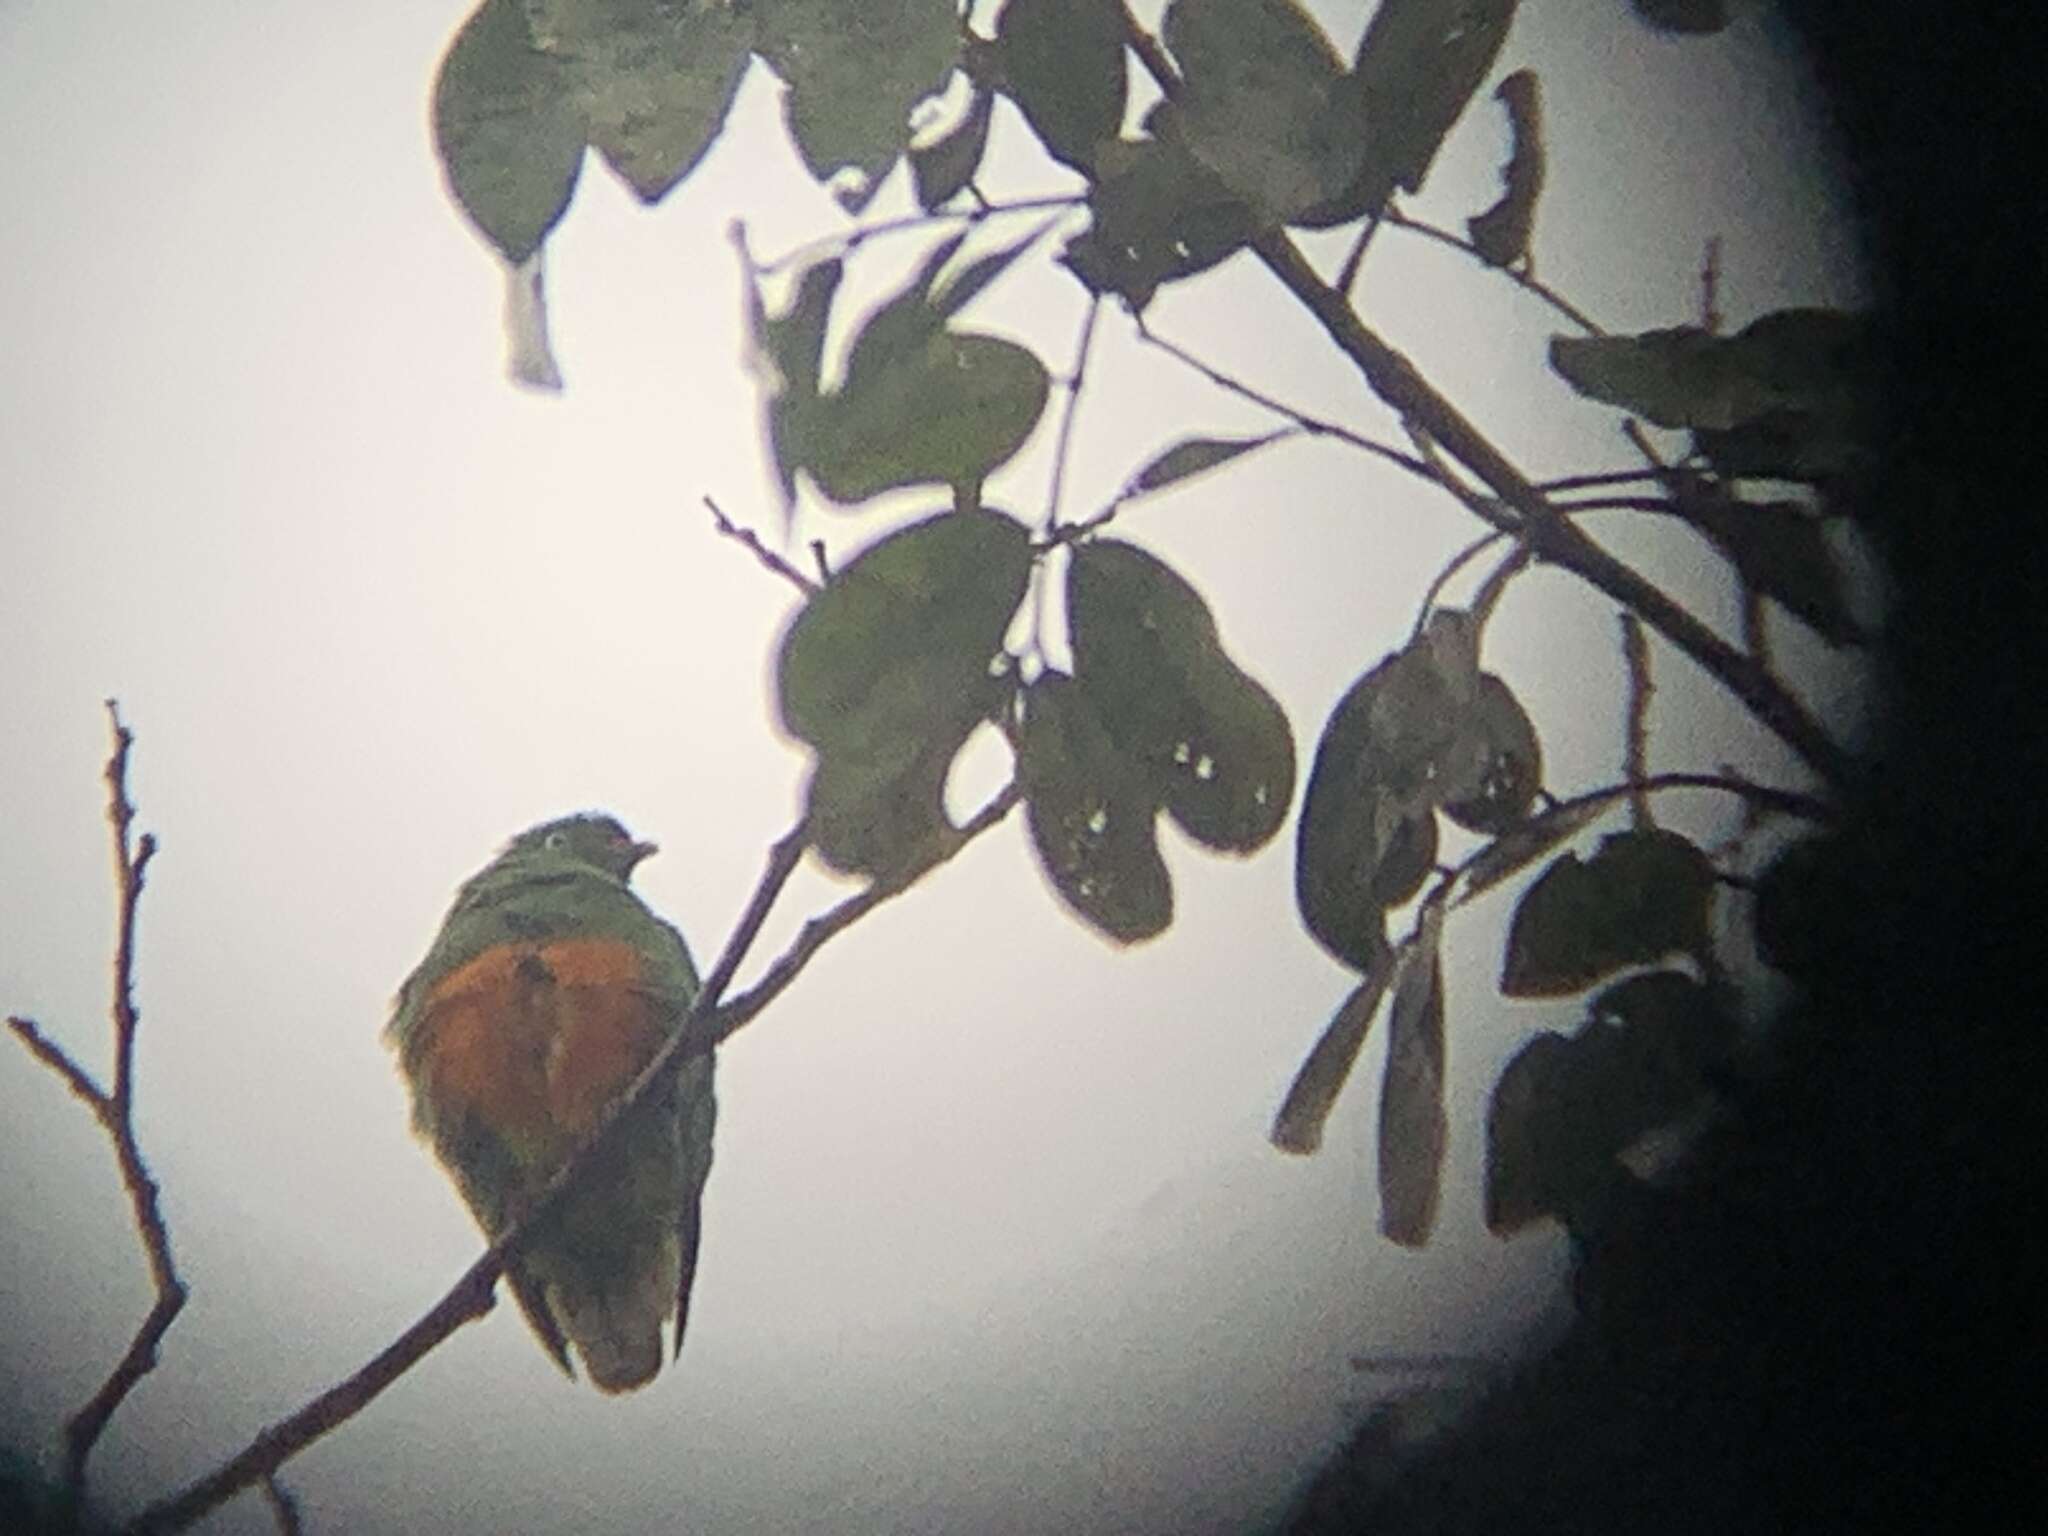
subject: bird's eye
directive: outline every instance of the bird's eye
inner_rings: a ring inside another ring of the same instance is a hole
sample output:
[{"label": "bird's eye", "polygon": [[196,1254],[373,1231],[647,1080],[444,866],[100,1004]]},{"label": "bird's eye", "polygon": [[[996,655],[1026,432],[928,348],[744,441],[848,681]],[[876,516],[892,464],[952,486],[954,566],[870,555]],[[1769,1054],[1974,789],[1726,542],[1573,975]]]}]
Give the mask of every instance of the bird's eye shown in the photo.
[{"label": "bird's eye", "polygon": [[566,833],[558,830],[549,833],[544,839],[544,847],[551,850],[558,850],[567,846],[568,839]]}]

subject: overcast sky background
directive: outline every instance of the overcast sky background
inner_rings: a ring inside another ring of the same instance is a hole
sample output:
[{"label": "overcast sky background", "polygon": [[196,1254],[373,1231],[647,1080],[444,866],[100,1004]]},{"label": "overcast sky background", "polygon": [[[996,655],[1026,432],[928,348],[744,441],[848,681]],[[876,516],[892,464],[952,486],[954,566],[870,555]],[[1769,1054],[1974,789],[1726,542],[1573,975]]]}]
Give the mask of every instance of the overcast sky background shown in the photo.
[{"label": "overcast sky background", "polygon": [[[132,793],[162,843],[141,917],[139,1117],[192,1301],[95,1458],[95,1487],[116,1510],[168,1493],[362,1362],[442,1292],[479,1248],[471,1218],[419,1144],[378,1027],[460,880],[536,819],[601,806],[665,846],[637,883],[709,961],[797,806],[806,760],[771,724],[766,671],[794,595],[708,527],[701,494],[771,534],[775,524],[726,222],[744,215],[761,256],[844,226],[783,139],[776,82],[756,66],[711,160],[653,211],[592,160],[548,257],[561,397],[504,382],[497,270],[444,192],[425,123],[432,74],[465,6],[383,0],[336,6],[0,2],[0,1006],[32,1016],[99,1070],[112,910],[101,772],[110,693],[137,733]],[[1450,926],[1451,1143],[1439,1236],[1420,1254],[1378,1240],[1370,1153],[1381,1046],[1370,1044],[1317,1159],[1283,1159],[1263,1135],[1289,1077],[1352,981],[1301,932],[1291,899],[1292,827],[1251,861],[1220,861],[1166,832],[1178,919],[1161,940],[1118,953],[1066,915],[1037,876],[1020,816],[833,946],[720,1060],[721,1116],[689,1346],[679,1369],[621,1401],[561,1379],[509,1307],[458,1334],[359,1418],[286,1468],[311,1530],[1234,1531],[1282,1498],[1385,1383],[1349,1370],[1351,1353],[1491,1350],[1557,1308],[1563,1243],[1549,1228],[1502,1244],[1478,1216],[1484,1098],[1507,1055],[1575,1011],[1494,1000],[1505,893]],[[1660,39],[1611,0],[1526,6],[1497,69],[1541,72],[1551,170],[1534,240],[1538,272],[1616,331],[1692,318],[1703,240],[1720,233],[1729,324],[1782,305],[1860,299],[1854,241],[1797,64],[1754,18],[1711,40]],[[1348,682],[1404,638],[1427,579],[1476,529],[1468,513],[1353,450],[1299,440],[1125,514],[1118,530],[1162,552],[1206,591],[1232,653],[1286,705],[1304,778],[1323,719]],[[55,1079],[9,1041],[0,1058],[0,1442],[46,1452],[147,1307],[146,1277],[103,1137]],[[1368,258],[1362,309],[1532,475],[1632,466],[1613,413],[1577,403],[1542,364],[1550,313],[1458,254],[1390,229]],[[1613,610],[1562,576],[1519,580],[1489,631],[1487,656],[1531,705],[1559,794],[1617,777],[1621,694]],[[1393,441],[1399,430],[1311,323],[1247,257],[1160,297],[1157,329],[1278,395]],[[1078,424],[1066,509],[1097,506],[1153,451],[1185,433],[1262,430],[1271,420],[1148,349],[1106,308]],[[1654,767],[1735,763],[1789,785],[1798,773],[1660,645]],[[1060,272],[1028,258],[969,314],[1068,368],[1083,296]],[[1495,198],[1505,119],[1482,94],[1411,210],[1454,227]],[[1591,527],[1731,633],[1734,604],[1696,545],[1611,515]],[[1067,188],[1005,107],[985,181],[1008,193]],[[1782,650],[1852,727],[1858,673],[1781,621]],[[858,516],[808,511],[799,530],[848,551],[938,498],[919,493]],[[1036,517],[1051,463],[1052,415],[989,499]],[[900,284],[923,240],[869,246],[841,303]],[[845,887],[806,872],[767,935],[769,955]],[[1368,8],[1335,0],[1315,8],[1348,56]],[[1680,826],[1725,831],[1727,805],[1672,801]],[[260,1500],[243,1498],[208,1528],[269,1530]],[[999,782],[1000,754],[982,755],[968,797]],[[899,171],[869,217],[909,208]],[[1350,235],[1306,242],[1332,271]]]}]

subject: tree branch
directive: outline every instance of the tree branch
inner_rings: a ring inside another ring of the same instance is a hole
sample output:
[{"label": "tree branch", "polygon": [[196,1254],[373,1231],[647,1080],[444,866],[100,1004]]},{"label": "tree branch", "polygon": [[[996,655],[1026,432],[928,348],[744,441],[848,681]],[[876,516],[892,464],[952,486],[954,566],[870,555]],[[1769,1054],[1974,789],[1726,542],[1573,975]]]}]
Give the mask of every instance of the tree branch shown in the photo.
[{"label": "tree branch", "polygon": [[105,770],[118,899],[117,938],[113,963],[111,1015],[114,1033],[114,1083],[103,1091],[88,1072],[26,1017],[9,1017],[8,1026],[36,1058],[55,1071],[95,1115],[111,1141],[155,1290],[153,1303],[103,1384],[66,1423],[63,1487],[73,1509],[82,1506],[87,1460],[115,1411],[156,1364],[158,1346],[186,1303],[187,1290],[176,1269],[155,1183],[142,1156],[132,1123],[134,1045],[140,1017],[134,1001],[133,975],[136,920],[147,869],[158,848],[153,835],[131,836],[135,810],[127,794],[126,776],[133,735],[122,722],[115,700],[105,702],[115,744]]},{"label": "tree branch", "polygon": [[133,1526],[138,1533],[181,1531],[247,1487],[271,1477],[289,1458],[363,1409],[394,1381],[463,1325],[491,1311],[495,1285],[534,1229],[594,1163],[614,1128],[686,1060],[719,1047],[784,992],[828,941],[874,907],[899,894],[1004,818],[1022,796],[1014,782],[965,825],[936,838],[924,861],[891,882],[875,884],[807,922],[798,937],[752,989],[723,1007],[718,1002],[808,845],[808,826],[800,822],[772,846],[753,895],[682,1025],[633,1081],[606,1109],[595,1126],[530,1203],[501,1231],[434,1305],[360,1370],[261,1432],[219,1468],[143,1512]]},{"label": "tree branch", "polygon": [[[1549,505],[1543,493],[1398,351],[1361,323],[1345,296],[1324,282],[1283,229],[1271,228],[1256,235],[1249,244],[1269,271],[1309,312],[1357,368],[1376,395],[1468,469],[1517,515],[1501,510],[1491,522],[1526,537],[1541,558],[1572,572],[1635,612],[1737,696],[1753,715],[1828,781],[1840,787],[1854,775],[1855,760],[1766,668],[1727,642],[1645,577],[1598,545]],[[1182,80],[1159,44],[1123,7],[1127,40],[1170,101],[1182,93]]]},{"label": "tree branch", "polygon": [[772,573],[790,582],[808,597],[818,591],[818,585],[764,544],[751,528],[743,528],[734,523],[709,494],[702,496],[703,503],[711,514],[717,533],[734,540],[750,551],[761,565]]}]

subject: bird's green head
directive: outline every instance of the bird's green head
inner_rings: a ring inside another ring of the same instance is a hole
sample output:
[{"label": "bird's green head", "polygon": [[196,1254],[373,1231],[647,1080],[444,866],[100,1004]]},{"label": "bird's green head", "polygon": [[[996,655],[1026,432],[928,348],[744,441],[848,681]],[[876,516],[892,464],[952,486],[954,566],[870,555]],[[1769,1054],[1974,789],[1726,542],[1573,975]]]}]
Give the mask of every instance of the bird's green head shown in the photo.
[{"label": "bird's green head", "polygon": [[624,881],[641,860],[657,851],[657,844],[635,840],[617,819],[607,815],[584,813],[546,822],[521,833],[506,846],[502,858],[515,858],[539,855],[570,858]]}]

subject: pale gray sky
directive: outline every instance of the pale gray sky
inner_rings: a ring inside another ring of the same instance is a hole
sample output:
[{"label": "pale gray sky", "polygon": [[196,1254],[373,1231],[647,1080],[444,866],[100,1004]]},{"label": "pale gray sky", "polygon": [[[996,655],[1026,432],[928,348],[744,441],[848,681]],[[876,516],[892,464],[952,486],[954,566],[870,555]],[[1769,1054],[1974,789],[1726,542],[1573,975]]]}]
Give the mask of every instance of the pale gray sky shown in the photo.
[{"label": "pale gray sky", "polygon": [[[793,595],[709,529],[699,495],[774,531],[726,222],[743,215],[763,256],[842,226],[782,139],[774,80],[756,69],[717,151],[682,190],[648,212],[593,160],[548,258],[562,397],[527,395],[502,381],[498,273],[443,191],[425,125],[432,71],[465,6],[382,0],[332,6],[0,4],[0,741],[0,1000],[101,1065],[111,901],[100,774],[110,693],[139,735],[132,790],[161,844],[141,924],[140,1124],[193,1300],[98,1453],[95,1485],[117,1510],[181,1485],[362,1361],[438,1295],[479,1247],[469,1216],[407,1126],[403,1093],[376,1031],[459,882],[516,829],[560,811],[599,805],[665,846],[639,885],[709,959],[797,804],[805,760],[771,725],[764,679]],[[680,1369],[624,1401],[564,1382],[509,1309],[459,1334],[364,1415],[286,1469],[312,1530],[1231,1531],[1284,1496],[1376,1387],[1346,1368],[1352,1352],[1484,1350],[1554,1305],[1563,1245],[1549,1229],[1501,1244],[1479,1222],[1484,1097],[1508,1054],[1573,1011],[1494,1000],[1505,895],[1451,925],[1452,1149],[1438,1238],[1420,1254],[1379,1241],[1369,1152],[1381,1048],[1370,1045],[1317,1159],[1284,1159],[1263,1141],[1278,1096],[1351,980],[1302,934],[1292,903],[1292,830],[1241,864],[1165,836],[1179,914],[1167,936],[1120,954],[1067,917],[1036,876],[1020,817],[833,947],[721,1060],[721,1121],[689,1347]],[[1753,20],[1709,41],[1655,38],[1608,0],[1527,6],[1499,65],[1543,74],[1551,172],[1534,242],[1539,273],[1616,330],[1678,323],[1694,313],[1701,242],[1722,234],[1727,318],[1861,294],[1803,82]],[[1304,776],[1324,717],[1349,681],[1403,638],[1428,577],[1474,531],[1469,514],[1353,451],[1295,441],[1121,519],[1207,591],[1232,651],[1288,708]],[[145,1278],[103,1138],[56,1081],[9,1041],[0,1052],[0,1441],[48,1448],[147,1306]],[[1575,402],[1542,363],[1549,312],[1456,254],[1389,230],[1368,260],[1364,311],[1533,474],[1627,466],[1613,413]],[[1553,791],[1612,780],[1620,755],[1613,612],[1560,576],[1520,581],[1488,633],[1488,652],[1542,725]],[[1304,407],[1394,436],[1354,372],[1244,258],[1160,297],[1157,329]],[[1099,504],[1149,452],[1183,433],[1260,429],[1268,418],[1148,351],[1106,310],[1078,428],[1067,508]],[[1666,767],[1735,761],[1794,783],[1785,758],[1666,658],[1656,748]],[[1075,285],[1028,258],[971,313],[1066,369],[1082,307]],[[1455,227],[1494,198],[1505,127],[1483,96],[1412,211]],[[1727,628],[1733,607],[1696,548],[1610,518],[1596,529]],[[998,113],[991,182],[1018,191],[1061,186],[1008,110]],[[990,496],[1028,515],[1044,504],[1051,417]],[[846,550],[891,526],[886,511],[807,514],[801,530]],[[1820,691],[1849,709],[1855,671],[1778,626]],[[891,240],[854,265],[861,292],[898,284],[921,245]],[[769,943],[844,888],[806,873]],[[1347,53],[1367,8],[1316,6]],[[268,1530],[260,1501],[243,1499],[210,1528]],[[1720,829],[1727,807],[1701,801],[1690,827]],[[899,174],[869,216],[909,206]],[[1308,242],[1334,264],[1349,235]]]}]

